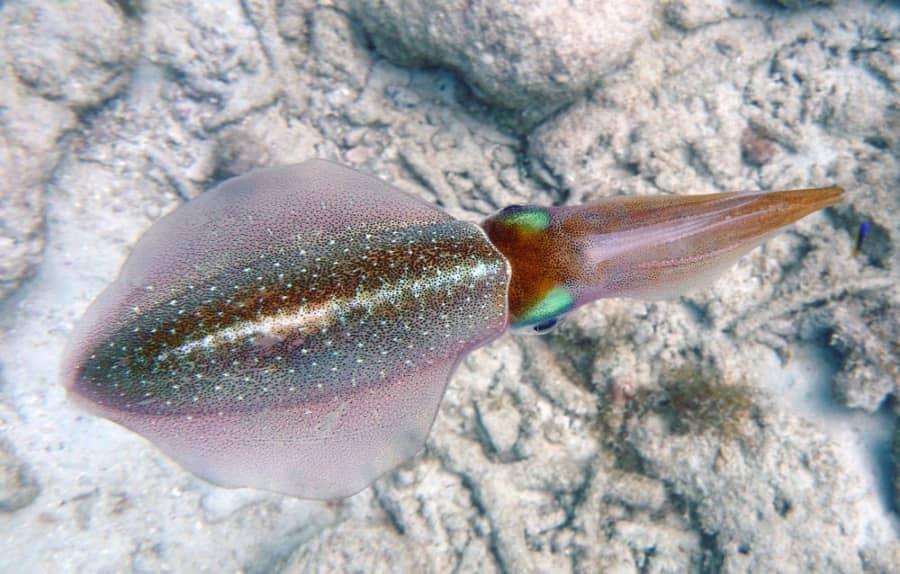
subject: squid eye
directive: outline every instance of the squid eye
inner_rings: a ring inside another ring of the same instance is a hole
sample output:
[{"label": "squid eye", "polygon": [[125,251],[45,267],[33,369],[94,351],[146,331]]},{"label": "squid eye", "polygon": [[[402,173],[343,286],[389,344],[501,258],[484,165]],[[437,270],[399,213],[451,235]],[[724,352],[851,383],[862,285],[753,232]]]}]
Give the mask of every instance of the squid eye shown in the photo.
[{"label": "squid eye", "polygon": [[544,334],[550,331],[557,325],[559,321],[559,317],[554,317],[554,318],[544,321],[533,326],[532,328],[534,332],[540,334]]}]

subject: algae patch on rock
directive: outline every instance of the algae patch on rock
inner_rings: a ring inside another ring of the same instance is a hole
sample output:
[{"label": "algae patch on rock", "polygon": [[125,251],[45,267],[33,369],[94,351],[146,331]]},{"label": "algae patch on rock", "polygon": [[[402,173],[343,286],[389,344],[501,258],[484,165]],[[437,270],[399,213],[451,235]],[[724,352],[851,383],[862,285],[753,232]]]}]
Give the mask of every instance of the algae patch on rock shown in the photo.
[{"label": "algae patch on rock", "polygon": [[742,427],[750,420],[755,403],[755,390],[750,385],[739,382],[725,382],[719,373],[711,368],[693,365],[688,365],[673,369],[662,375],[660,381],[662,389],[650,397],[654,404],[652,408],[668,418],[673,432],[680,434],[714,432],[725,438],[733,438],[741,433]]}]

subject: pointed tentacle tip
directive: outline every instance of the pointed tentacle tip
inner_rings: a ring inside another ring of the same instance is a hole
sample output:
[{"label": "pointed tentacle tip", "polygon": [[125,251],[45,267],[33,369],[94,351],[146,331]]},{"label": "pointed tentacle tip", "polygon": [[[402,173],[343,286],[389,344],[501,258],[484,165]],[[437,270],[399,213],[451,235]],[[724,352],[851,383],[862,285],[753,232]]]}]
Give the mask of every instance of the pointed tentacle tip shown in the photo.
[{"label": "pointed tentacle tip", "polygon": [[824,187],[779,191],[760,194],[760,207],[773,208],[780,212],[781,225],[787,225],[815,212],[840,202],[843,198],[845,191],[842,187],[832,185]]},{"label": "pointed tentacle tip", "polygon": [[811,196],[814,204],[816,205],[815,210],[824,208],[835,204],[839,202],[843,199],[846,190],[840,186],[832,185],[824,187],[804,189],[799,191]]}]

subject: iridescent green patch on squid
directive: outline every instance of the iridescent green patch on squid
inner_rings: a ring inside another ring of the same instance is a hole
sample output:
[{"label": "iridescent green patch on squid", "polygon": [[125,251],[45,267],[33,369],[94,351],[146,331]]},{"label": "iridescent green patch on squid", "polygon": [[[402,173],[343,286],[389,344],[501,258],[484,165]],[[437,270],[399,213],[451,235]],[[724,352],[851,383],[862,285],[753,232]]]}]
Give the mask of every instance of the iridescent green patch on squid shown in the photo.
[{"label": "iridescent green patch on squid", "polygon": [[575,303],[574,296],[563,286],[554,286],[536,303],[529,308],[520,316],[513,318],[510,327],[515,328],[521,328],[544,324],[559,317],[573,308]]},{"label": "iridescent green patch on squid", "polygon": [[496,217],[496,221],[503,225],[515,228],[517,231],[525,233],[537,233],[545,230],[549,227],[551,220],[550,212],[544,208],[532,206],[510,206],[501,211]]}]

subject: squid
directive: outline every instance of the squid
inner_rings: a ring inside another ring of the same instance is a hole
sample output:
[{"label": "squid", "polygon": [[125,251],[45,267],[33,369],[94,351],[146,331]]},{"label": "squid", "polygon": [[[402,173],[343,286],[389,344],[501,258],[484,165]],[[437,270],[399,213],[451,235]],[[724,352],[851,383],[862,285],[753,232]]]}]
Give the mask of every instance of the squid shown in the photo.
[{"label": "squid", "polygon": [[87,410],[138,433],[194,474],[216,485],[264,489],[303,498],[332,500],[351,496],[422,449],[449,380],[463,357],[509,330],[547,331],[562,316],[595,299],[613,297],[664,298],[705,286],[740,257],[785,226],[839,200],[844,190],[835,187],[786,191],[677,196],[614,197],[581,206],[509,206],[479,224],[457,220],[440,209],[364,173],[320,159],[296,165],[261,169],[226,181],[157,221],[140,239],[114,282],[92,303],[72,333],[61,373],[70,399]]}]

